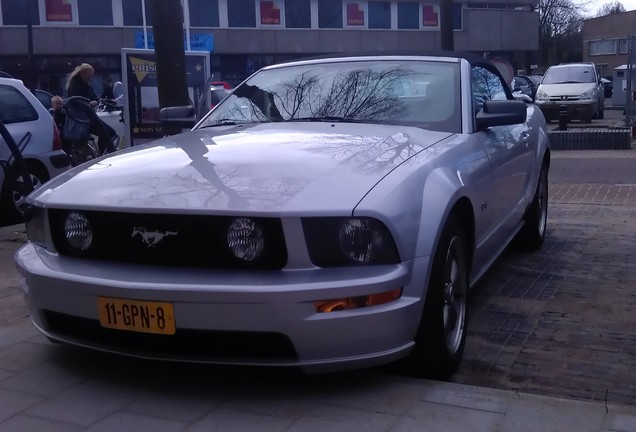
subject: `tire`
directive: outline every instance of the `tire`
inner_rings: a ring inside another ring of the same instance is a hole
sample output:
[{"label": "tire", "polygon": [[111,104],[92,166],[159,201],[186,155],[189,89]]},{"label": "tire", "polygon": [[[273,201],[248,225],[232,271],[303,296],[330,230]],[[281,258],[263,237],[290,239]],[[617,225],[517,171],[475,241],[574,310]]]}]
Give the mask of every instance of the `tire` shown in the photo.
[{"label": "tire", "polygon": [[[5,179],[0,196],[0,206],[2,209],[3,223],[20,223],[23,219],[24,203],[25,197],[19,192],[15,186],[16,181],[20,183],[24,180],[13,170],[10,171]],[[50,179],[45,170],[27,162],[28,168],[35,190]]]},{"label": "tire", "polygon": [[522,228],[515,238],[515,244],[519,250],[534,251],[540,249],[545,240],[548,214],[548,169],[546,164],[544,163],[540,172],[538,185],[532,202],[524,218],[525,222]]},{"label": "tire", "polygon": [[451,215],[445,226],[433,259],[431,274],[422,317],[415,339],[416,344],[408,359],[409,372],[415,376],[444,380],[449,378],[458,368],[462,358],[466,340],[468,308],[467,300],[469,271],[468,266],[467,243],[464,230],[457,216]]}]

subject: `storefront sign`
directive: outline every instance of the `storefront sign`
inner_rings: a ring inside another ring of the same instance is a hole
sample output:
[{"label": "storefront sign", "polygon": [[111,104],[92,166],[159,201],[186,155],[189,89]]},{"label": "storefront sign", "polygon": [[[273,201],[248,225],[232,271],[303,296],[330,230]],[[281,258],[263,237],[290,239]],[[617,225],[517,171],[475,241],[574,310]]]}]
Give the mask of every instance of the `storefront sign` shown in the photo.
[{"label": "storefront sign", "polygon": [[426,28],[435,27],[435,28],[439,27],[439,6],[435,5],[422,5],[422,26]]},{"label": "storefront sign", "polygon": [[68,23],[73,22],[73,7],[72,0],[45,0],[45,14],[47,22],[58,22]]},{"label": "storefront sign", "polygon": [[259,2],[260,22],[261,26],[281,26],[282,24],[281,14],[282,10],[282,4],[280,0],[261,0]]},{"label": "storefront sign", "polygon": [[360,2],[346,2],[346,22],[347,26],[364,27],[365,25],[365,5]]},{"label": "storefront sign", "polygon": [[[212,34],[194,34],[190,33],[190,51],[199,51],[214,52],[214,39]],[[144,39],[144,31],[136,31],[135,36],[135,48],[139,48],[141,49],[145,48]],[[148,37],[148,42],[147,49],[154,49],[155,45],[154,36],[152,31],[147,31]],[[187,49],[186,37],[184,34],[184,49]]]}]

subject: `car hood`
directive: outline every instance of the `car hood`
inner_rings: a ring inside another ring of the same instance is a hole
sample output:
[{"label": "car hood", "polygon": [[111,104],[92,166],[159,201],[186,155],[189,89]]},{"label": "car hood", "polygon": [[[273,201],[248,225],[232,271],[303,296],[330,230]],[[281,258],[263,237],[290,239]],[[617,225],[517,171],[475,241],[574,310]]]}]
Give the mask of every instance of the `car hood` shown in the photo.
[{"label": "car hood", "polygon": [[593,83],[562,83],[558,84],[540,84],[539,91],[545,92],[549,96],[578,96],[585,92],[596,88],[596,85]]},{"label": "car hood", "polygon": [[235,213],[316,212],[351,211],[370,189],[393,169],[412,156],[453,134],[425,130],[412,127],[342,123],[270,123],[239,127],[235,126],[201,129],[162,139],[152,144],[136,147],[72,170],[48,183],[31,195],[30,199],[43,206],[124,211],[200,212]]}]

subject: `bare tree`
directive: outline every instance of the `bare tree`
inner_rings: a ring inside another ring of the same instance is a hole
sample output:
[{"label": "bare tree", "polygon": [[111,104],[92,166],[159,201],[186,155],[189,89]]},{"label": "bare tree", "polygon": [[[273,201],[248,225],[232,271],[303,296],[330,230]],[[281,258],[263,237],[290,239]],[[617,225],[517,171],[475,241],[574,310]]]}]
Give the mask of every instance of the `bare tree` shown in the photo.
[{"label": "bare tree", "polygon": [[583,17],[587,4],[586,0],[541,0],[538,6],[539,18],[539,39],[541,62],[545,65],[553,64],[562,61],[565,54],[564,43],[565,39],[581,32]]},{"label": "bare tree", "polygon": [[596,16],[599,17],[615,14],[618,14],[626,11],[624,6],[619,0],[613,0],[615,1],[606,3],[599,8],[597,12]]}]

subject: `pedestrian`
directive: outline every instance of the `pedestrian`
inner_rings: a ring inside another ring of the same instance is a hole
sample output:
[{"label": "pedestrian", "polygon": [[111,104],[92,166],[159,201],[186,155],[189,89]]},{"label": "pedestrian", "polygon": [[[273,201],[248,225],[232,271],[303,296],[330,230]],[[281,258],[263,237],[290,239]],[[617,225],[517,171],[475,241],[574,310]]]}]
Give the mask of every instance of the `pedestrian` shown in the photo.
[{"label": "pedestrian", "polygon": [[49,111],[53,119],[56,126],[62,142],[63,149],[69,154],[70,148],[70,143],[64,138],[63,134],[64,126],[66,119],[67,113],[64,107],[64,101],[60,96],[56,95],[51,98],[51,104],[52,106]]},{"label": "pedestrian", "polygon": [[[67,84],[68,97],[80,96],[88,99],[88,102],[92,108],[96,107],[99,103],[99,99],[94,90],[91,83],[94,73],[94,69],[89,63],[83,63],[77,66],[69,76]],[[93,109],[87,109],[86,112],[90,117],[91,121],[91,134],[98,136],[98,145],[100,150],[100,154],[103,154],[105,149],[110,153],[115,152],[115,147],[114,142],[118,142],[118,137],[114,129],[99,118]]]},{"label": "pedestrian", "polygon": [[112,78],[108,77],[104,82],[104,84],[103,91],[101,97],[103,99],[114,100],[115,98],[113,86],[113,82]]}]

